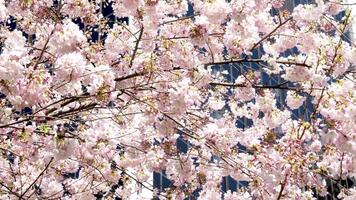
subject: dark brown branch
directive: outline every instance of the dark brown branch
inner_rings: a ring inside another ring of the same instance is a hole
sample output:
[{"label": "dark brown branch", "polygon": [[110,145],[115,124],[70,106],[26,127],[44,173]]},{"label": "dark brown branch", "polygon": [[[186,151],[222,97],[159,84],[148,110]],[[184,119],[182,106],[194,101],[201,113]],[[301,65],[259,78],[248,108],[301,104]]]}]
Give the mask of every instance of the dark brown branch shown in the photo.
[{"label": "dark brown branch", "polygon": [[28,192],[39,179],[47,170],[52,162],[53,162],[54,158],[54,156],[53,158],[52,156],[50,160],[42,171],[37,177],[26,189],[20,196],[19,199],[23,199],[24,195]]},{"label": "dark brown branch", "polygon": [[12,123],[1,125],[0,124],[0,128],[6,128],[13,125],[19,124],[23,122],[27,122],[27,121],[31,120],[30,116],[29,118],[26,118]]},{"label": "dark brown branch", "polygon": [[[223,61],[217,62],[213,62],[204,64],[205,66],[218,65],[228,64],[239,63],[243,63],[247,62],[254,63],[266,63],[266,61],[261,59],[256,59],[242,58],[240,59],[234,59]],[[276,60],[276,63],[281,64],[290,65],[294,65],[303,66],[309,68],[311,68],[311,66],[306,64],[307,63],[302,63],[290,61],[280,61]]]},{"label": "dark brown branch", "polygon": [[49,117],[64,117],[62,116],[67,115],[78,111],[82,111],[87,110],[93,108],[97,105],[99,104],[97,103],[91,103],[83,106],[81,106],[77,108],[66,111],[61,111]]},{"label": "dark brown branch", "polygon": [[[61,104],[60,103],[60,107],[63,107],[69,104],[78,100],[79,98],[80,97],[75,97],[71,99],[70,99],[67,101],[66,101]],[[47,115],[57,110],[57,108],[53,108],[45,112],[46,116]]]},{"label": "dark brown branch", "polygon": [[263,41],[267,39],[278,30],[278,29],[291,20],[292,20],[292,17],[289,18],[285,20],[285,21],[281,23],[274,29],[268,34],[266,35],[260,40],[255,44],[254,45],[251,49],[251,51],[260,45]]},{"label": "dark brown branch", "polygon": [[286,179],[282,184],[281,182],[281,188],[278,195],[277,200],[280,200],[282,196],[286,183]]},{"label": "dark brown branch", "polygon": [[131,68],[133,64],[133,62],[137,53],[138,48],[140,41],[141,41],[144,29],[142,25],[142,27],[140,31],[138,39],[137,39],[135,47],[130,61],[129,68]]},{"label": "dark brown branch", "polygon": [[117,78],[116,78],[113,80],[119,82],[121,81],[132,78],[139,76],[142,76],[148,73],[149,72],[136,72],[138,73],[129,74],[129,75]]},{"label": "dark brown branch", "polygon": [[185,20],[195,18],[193,17],[200,15],[198,14],[194,14],[192,15],[183,17],[168,21],[162,23],[159,25],[164,25],[180,21],[184,21]]},{"label": "dark brown branch", "polygon": [[[299,88],[292,87],[282,86],[286,84],[284,83],[276,85],[254,85],[250,86],[253,88],[264,89],[274,89],[291,90],[298,91],[301,89]],[[211,82],[210,85],[215,86],[236,87],[249,87],[248,85],[244,84],[225,83],[223,83]]]},{"label": "dark brown branch", "polygon": [[199,139],[193,135],[194,133],[194,132],[190,130],[173,118],[164,112],[163,112],[151,105],[144,101],[125,91],[122,92],[129,96],[135,99],[135,100],[140,102],[148,106],[157,111],[172,121],[179,126],[186,130],[187,130],[193,134],[188,133],[184,131],[182,131],[183,133],[189,137],[195,139]]},{"label": "dark brown branch", "polygon": [[0,181],[0,186],[1,186],[5,188],[9,191],[9,193],[14,195],[18,197],[20,197],[20,195],[12,190],[12,189],[7,186],[1,182]]},{"label": "dark brown branch", "polygon": [[[44,54],[48,44],[50,40],[50,39],[54,33],[55,29],[55,28],[51,31],[51,32],[46,41],[40,53],[39,57],[36,62],[34,66],[34,70],[36,70]],[[57,21],[54,25],[54,27],[56,27],[57,23]]]},{"label": "dark brown branch", "polygon": [[[136,72],[132,74],[127,75],[122,77],[115,78],[114,81],[120,82],[121,81],[136,77],[141,76],[148,74],[150,73],[146,71],[142,71],[144,72]],[[163,70],[168,72],[170,71],[181,70],[183,69],[179,67],[175,67],[171,70]]]}]

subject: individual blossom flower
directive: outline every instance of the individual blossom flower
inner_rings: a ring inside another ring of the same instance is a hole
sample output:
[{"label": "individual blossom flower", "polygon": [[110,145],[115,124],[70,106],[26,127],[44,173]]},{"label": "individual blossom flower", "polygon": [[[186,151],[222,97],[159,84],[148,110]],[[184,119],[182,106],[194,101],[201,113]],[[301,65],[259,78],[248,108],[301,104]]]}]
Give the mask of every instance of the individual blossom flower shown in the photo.
[{"label": "individual blossom flower", "polygon": [[212,189],[211,187],[211,189],[207,189],[202,192],[199,196],[199,200],[214,200],[222,198],[219,196],[221,196],[220,192],[217,191]]},{"label": "individual blossom flower", "polygon": [[307,34],[301,34],[298,39],[298,46],[297,44],[298,50],[299,50],[303,53],[307,53],[305,54],[311,53],[316,50],[317,45],[318,47],[319,41],[316,39],[318,39],[314,34],[310,33],[305,33]]},{"label": "individual blossom flower", "polygon": [[208,35],[208,30],[209,22],[207,18],[205,17],[197,17],[197,18],[194,25],[191,28],[189,32],[189,36],[193,39],[191,40],[198,45],[203,45],[206,43]]},{"label": "individual blossom flower", "polygon": [[303,82],[309,80],[310,80],[311,74],[311,73],[305,66],[299,65],[294,65],[290,67],[286,67],[286,71],[285,69],[286,74],[282,76],[284,79],[295,82]]},{"label": "individual blossom flower", "polygon": [[294,35],[293,32],[292,32],[288,30],[283,34],[286,34],[281,36],[277,39],[275,46],[276,44],[276,49],[278,53],[282,53],[289,49],[290,49],[296,46],[297,42],[296,38],[292,35]]},{"label": "individual blossom flower", "polygon": [[213,97],[209,98],[209,104],[210,108],[212,108],[214,110],[219,110],[223,108],[225,104],[225,102],[221,99],[216,97]]},{"label": "individual blossom flower", "polygon": [[347,118],[353,121],[356,121],[356,105],[354,104],[350,104],[346,109],[346,114]]},{"label": "individual blossom flower", "polygon": [[140,1],[138,0],[123,0],[121,1],[116,1],[113,5],[114,14],[119,17],[135,16],[139,10],[138,8],[140,4]]},{"label": "individual blossom flower", "polygon": [[257,95],[256,98],[256,103],[259,107],[262,112],[267,113],[272,111],[275,106],[275,94],[267,90],[268,91],[264,91],[264,95]]},{"label": "individual blossom flower", "polygon": [[340,193],[337,197],[343,200],[354,200],[356,197],[356,187],[352,187],[354,188],[348,188],[350,189],[343,188]]},{"label": "individual blossom flower", "polygon": [[169,1],[165,2],[166,4],[164,6],[166,13],[171,13],[169,14],[175,15],[179,17],[185,15],[188,10],[188,1],[184,0],[185,1]]},{"label": "individual blossom flower", "polygon": [[295,7],[292,15],[294,20],[298,22],[303,24],[304,23],[318,22],[321,17],[323,12],[322,12],[321,8],[322,9],[320,5],[318,6],[312,4],[308,5],[304,4],[301,4]]},{"label": "individual blossom flower", "polygon": [[249,86],[244,87],[240,87],[235,90],[236,94],[235,92],[235,98],[243,102],[249,101],[253,99],[255,96],[255,89],[253,88],[249,85]]},{"label": "individual blossom flower", "polygon": [[313,141],[310,147],[310,149],[314,152],[319,152],[320,151],[322,146],[320,141],[318,140],[314,140],[316,141]]},{"label": "individual blossom flower", "polygon": [[317,74],[313,73],[311,77],[311,82],[313,83],[314,87],[322,88],[326,86],[327,86],[328,82],[328,80],[331,78],[321,75],[322,74]]},{"label": "individual blossom flower", "polygon": [[334,24],[329,21],[325,19],[322,19],[321,22],[321,27],[325,32],[329,32],[335,29],[335,28]]},{"label": "individual blossom flower", "polygon": [[[4,80],[13,81],[15,82],[24,78],[25,67],[19,62],[18,61],[9,59],[9,57],[5,55],[1,55],[0,58],[0,79]],[[4,90],[4,92],[9,92],[6,90]]]},{"label": "individual blossom flower", "polygon": [[346,8],[342,6],[341,3],[335,2],[328,2],[325,4],[324,11],[327,13],[331,15],[336,15],[345,9]]},{"label": "individual blossom flower", "polygon": [[8,55],[9,58],[12,59],[19,59],[23,57],[27,52],[27,48],[25,48],[26,43],[26,39],[27,38],[23,37],[22,32],[18,30],[13,30],[15,31],[7,32],[5,35],[6,38],[4,48],[3,54]]},{"label": "individual blossom flower", "polygon": [[73,81],[80,79],[83,76],[87,66],[86,60],[82,54],[77,52],[72,53],[66,54],[58,58],[57,62],[56,63],[56,67],[58,68],[56,72],[56,79],[62,80]]},{"label": "individual blossom flower", "polygon": [[219,24],[223,23],[226,20],[227,16],[231,11],[231,6],[224,0],[215,0],[205,4],[205,5],[203,9],[201,11],[203,15],[207,16],[207,18],[210,23]]},{"label": "individual blossom flower", "polygon": [[55,199],[55,197],[60,198],[63,194],[63,187],[61,183],[51,178],[52,177],[46,178],[46,177],[42,179],[41,183],[41,188],[40,188],[43,192],[43,196],[48,196],[52,195]]},{"label": "individual blossom flower", "polygon": [[283,7],[285,0],[272,0],[271,4],[272,4],[273,7],[278,9],[279,8]]},{"label": "individual blossom flower", "polygon": [[301,106],[302,106],[304,102],[306,99],[306,97],[301,96],[296,93],[297,92],[292,91],[288,91],[287,93],[286,102],[288,107],[292,109],[297,109]]},{"label": "individual blossom flower", "polygon": [[286,111],[282,112],[280,112],[276,109],[269,113],[267,115],[265,118],[266,125],[271,129],[278,127],[280,125],[286,121],[287,121],[288,118],[290,118],[290,112]]},{"label": "individual blossom flower", "polygon": [[84,57],[81,53],[75,52],[67,54],[66,54],[58,58],[54,66],[58,69],[55,71],[55,75],[53,78],[53,85],[57,88],[57,92],[63,93],[66,94],[74,93],[78,93],[81,91],[82,87],[82,83],[79,81],[83,80],[83,78],[87,69],[87,65],[88,66]]},{"label": "individual blossom flower", "polygon": [[53,38],[49,41],[48,45],[54,52],[60,54],[58,55],[62,55],[76,51],[79,49],[79,45],[85,44],[87,39],[84,35],[82,30],[80,30],[78,25],[74,23],[70,20],[64,20],[63,25],[57,26],[57,29],[53,35],[54,36],[46,36]]},{"label": "individual blossom flower", "polygon": [[92,4],[87,0],[80,0],[76,1],[70,0],[64,0],[63,5],[63,6],[60,11],[68,15],[73,18],[82,17],[84,23],[93,22],[91,21],[97,20],[93,14],[95,11],[95,6]]}]

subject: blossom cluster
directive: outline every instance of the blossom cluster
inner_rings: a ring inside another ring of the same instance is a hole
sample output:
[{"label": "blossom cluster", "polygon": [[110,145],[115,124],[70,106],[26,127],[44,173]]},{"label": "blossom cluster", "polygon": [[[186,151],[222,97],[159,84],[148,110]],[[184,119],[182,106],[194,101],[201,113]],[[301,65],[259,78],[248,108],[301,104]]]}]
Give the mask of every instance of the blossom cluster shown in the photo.
[{"label": "blossom cluster", "polygon": [[[356,189],[346,187],[338,183],[356,177],[356,103],[355,66],[356,47],[350,35],[353,11],[345,6],[343,0],[324,1],[318,0],[313,4],[300,4],[291,11],[285,8],[286,0],[114,0],[100,1],[78,0],[48,1],[42,0],[0,0],[0,29],[1,41],[0,68],[0,199],[135,199],[152,199],[141,190],[148,190],[161,199],[184,199],[194,195],[203,200],[228,199],[316,199],[316,195],[330,196],[327,182],[340,186],[339,199],[356,199]],[[173,185],[159,192],[152,185],[151,174],[163,171]],[[220,183],[226,176],[249,183],[237,191],[220,191]],[[237,79],[226,79],[230,72],[213,71],[216,66],[240,68]],[[115,19],[127,18],[127,22],[117,20],[113,22],[103,16],[103,7],[111,8]],[[263,77],[280,76],[281,82],[267,84]],[[243,127],[236,126],[237,119],[250,120],[249,124]],[[178,144],[178,139],[187,143],[184,151]],[[286,97],[280,100],[281,92]],[[295,116],[296,110],[303,113]]]}]

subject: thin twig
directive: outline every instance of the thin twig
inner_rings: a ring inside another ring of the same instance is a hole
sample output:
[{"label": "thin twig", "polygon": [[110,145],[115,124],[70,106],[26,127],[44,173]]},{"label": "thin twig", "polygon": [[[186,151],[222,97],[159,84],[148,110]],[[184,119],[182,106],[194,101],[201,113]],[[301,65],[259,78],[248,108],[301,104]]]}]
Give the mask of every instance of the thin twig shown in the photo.
[{"label": "thin twig", "polygon": [[20,196],[19,199],[23,199],[24,196],[32,187],[39,179],[47,170],[52,162],[53,162],[54,158],[55,157],[51,157],[51,159],[50,160],[42,171],[37,177],[27,188]]},{"label": "thin twig", "polygon": [[260,45],[263,41],[267,39],[278,30],[278,29],[291,20],[292,20],[292,17],[289,18],[285,20],[285,21],[281,23],[274,29],[268,34],[266,35],[256,43],[254,45],[251,49],[251,51]]}]

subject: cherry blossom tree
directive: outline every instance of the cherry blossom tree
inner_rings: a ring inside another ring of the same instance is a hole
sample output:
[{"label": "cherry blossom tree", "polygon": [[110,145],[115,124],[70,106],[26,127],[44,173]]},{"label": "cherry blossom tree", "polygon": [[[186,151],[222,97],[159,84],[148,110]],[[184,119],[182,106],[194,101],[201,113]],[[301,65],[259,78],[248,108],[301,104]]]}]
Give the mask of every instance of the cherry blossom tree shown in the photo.
[{"label": "cherry blossom tree", "polygon": [[[328,195],[327,180],[340,185],[339,199],[356,199],[356,189],[344,187],[340,183],[348,178],[356,178],[356,98],[355,81],[356,47],[350,36],[353,12],[345,0],[317,1],[313,4],[299,5],[291,12],[283,8],[285,0],[124,0],[109,1],[69,0],[55,1],[33,0],[0,0],[1,41],[0,70],[0,199],[130,199],[134,193],[142,196],[138,199],[149,198],[139,191],[143,188],[149,190],[160,199],[186,199],[195,192],[198,199],[209,200],[222,199],[313,199],[316,191],[322,196]],[[173,184],[163,192],[157,192],[149,178],[153,172],[164,171]],[[249,183],[242,190],[224,192],[220,190],[220,181],[226,176]],[[236,79],[228,79],[226,70],[213,70],[217,66],[237,66],[244,68]],[[103,15],[100,8],[103,4],[110,5],[116,18],[128,18],[111,24]],[[280,76],[282,81],[277,84],[266,84],[262,78],[266,77]],[[249,126],[241,128],[236,126],[237,117],[252,121]],[[184,152],[177,146],[177,138],[189,144]],[[287,95],[282,103],[277,100],[276,94],[281,91]],[[292,117],[296,109],[304,110],[302,116]],[[251,64],[255,67],[248,70],[245,66]],[[284,53],[294,48],[292,55]],[[220,116],[212,116],[218,112]]]}]

